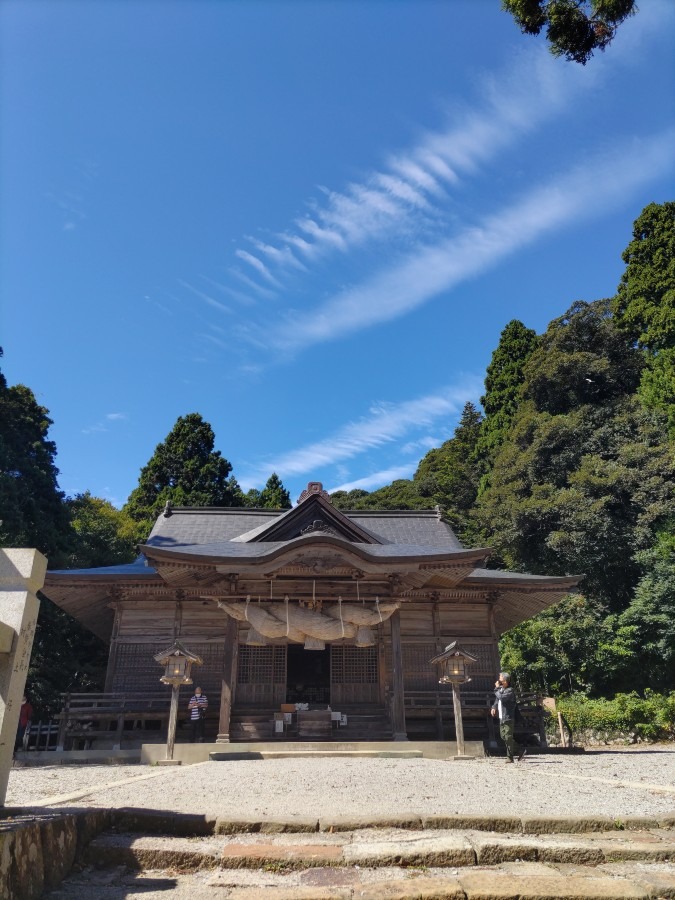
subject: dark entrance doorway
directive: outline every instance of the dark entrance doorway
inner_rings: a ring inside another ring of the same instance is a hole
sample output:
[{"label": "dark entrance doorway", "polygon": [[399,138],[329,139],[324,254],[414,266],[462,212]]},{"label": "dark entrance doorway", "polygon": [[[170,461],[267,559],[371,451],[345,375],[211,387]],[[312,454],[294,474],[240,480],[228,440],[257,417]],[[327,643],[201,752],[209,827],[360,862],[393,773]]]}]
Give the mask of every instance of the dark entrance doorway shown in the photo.
[{"label": "dark entrance doorway", "polygon": [[289,644],[287,648],[287,684],[286,701],[290,703],[308,703],[312,705],[327,706],[330,702],[330,646],[323,650],[305,650],[302,645],[294,644]]}]

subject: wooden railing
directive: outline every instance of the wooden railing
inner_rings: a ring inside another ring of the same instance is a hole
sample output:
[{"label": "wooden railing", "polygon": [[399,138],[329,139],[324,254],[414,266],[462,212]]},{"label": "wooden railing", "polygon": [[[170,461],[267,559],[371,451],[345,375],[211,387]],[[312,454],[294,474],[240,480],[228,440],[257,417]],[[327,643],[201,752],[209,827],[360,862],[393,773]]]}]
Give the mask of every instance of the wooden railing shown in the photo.
[{"label": "wooden railing", "polygon": [[[454,718],[452,694],[450,690],[439,689],[423,691],[405,691],[405,711],[419,710],[427,712],[436,719],[437,732],[439,736],[443,734],[443,718]],[[498,731],[495,719],[489,714],[494,698],[493,693],[484,691],[462,691],[460,696],[463,716],[470,720],[484,720],[488,733],[488,738],[491,744],[496,744]],[[515,728],[515,733],[523,736],[536,735],[542,745],[546,745],[544,725],[544,712],[536,694],[519,695],[518,702],[520,716]]]},{"label": "wooden railing", "polygon": [[59,722],[59,727],[56,750],[66,750],[66,744],[77,738],[89,739],[113,737],[113,749],[120,749],[126,721],[168,720],[170,701],[170,696],[168,692],[154,694],[142,693],[109,693],[65,694],[63,710],[56,717]]}]

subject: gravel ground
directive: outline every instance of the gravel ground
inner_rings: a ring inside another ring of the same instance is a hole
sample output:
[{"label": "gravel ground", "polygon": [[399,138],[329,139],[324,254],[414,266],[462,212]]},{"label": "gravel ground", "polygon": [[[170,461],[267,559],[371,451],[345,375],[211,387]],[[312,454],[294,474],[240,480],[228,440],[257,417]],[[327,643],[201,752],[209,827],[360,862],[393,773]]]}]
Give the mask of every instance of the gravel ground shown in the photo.
[{"label": "gravel ground", "polygon": [[161,769],[144,766],[65,766],[12,769],[6,805],[27,805],[44,802],[47,798],[91,789],[88,795],[61,802],[58,807],[116,807],[129,806],[231,817],[281,819],[327,816],[370,816],[441,813],[547,815],[642,815],[675,813],[675,747],[670,745],[626,750],[607,749],[576,755],[533,755],[512,766],[497,758],[456,761],[417,759],[317,758],[220,762]]}]

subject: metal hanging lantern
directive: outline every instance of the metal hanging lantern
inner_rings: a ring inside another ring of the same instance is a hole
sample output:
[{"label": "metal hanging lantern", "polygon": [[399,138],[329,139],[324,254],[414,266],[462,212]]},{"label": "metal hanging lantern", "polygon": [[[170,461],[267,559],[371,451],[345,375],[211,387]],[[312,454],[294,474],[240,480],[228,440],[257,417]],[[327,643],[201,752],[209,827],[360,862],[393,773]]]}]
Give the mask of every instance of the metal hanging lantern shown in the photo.
[{"label": "metal hanging lantern", "polygon": [[154,656],[154,660],[165,667],[164,675],[160,679],[161,683],[172,685],[187,685],[192,684],[191,669],[193,664],[201,665],[203,661],[199,656],[190,652],[179,641],[175,641],[172,647]]},{"label": "metal hanging lantern", "polygon": [[466,652],[456,641],[446,646],[445,651],[432,659],[430,663],[439,665],[440,671],[439,684],[461,684],[469,682],[468,667],[473,663],[477,662],[477,658]]}]

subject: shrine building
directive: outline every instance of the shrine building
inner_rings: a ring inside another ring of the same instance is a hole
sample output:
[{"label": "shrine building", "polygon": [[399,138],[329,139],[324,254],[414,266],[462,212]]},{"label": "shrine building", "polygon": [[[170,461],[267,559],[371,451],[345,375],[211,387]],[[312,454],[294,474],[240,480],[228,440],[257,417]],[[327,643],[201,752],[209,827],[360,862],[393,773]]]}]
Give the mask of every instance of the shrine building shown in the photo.
[{"label": "shrine building", "polygon": [[[489,723],[488,705],[499,668],[498,641],[501,634],[555,603],[578,584],[577,576],[549,577],[485,569],[489,548],[464,548],[438,510],[408,511],[337,510],[320,483],[313,482],[291,510],[165,507],[135,563],[98,568],[48,572],[43,593],[110,646],[105,691],[110,696],[150,697],[166,690],[158,681],[162,671],[154,658],[177,640],[203,661],[192,676],[210,700],[205,740],[218,743],[281,740],[436,740],[453,738],[452,700],[430,660],[455,640],[474,658],[469,682],[461,687],[466,736],[484,740]],[[181,703],[186,707],[193,687],[181,687]]]}]

